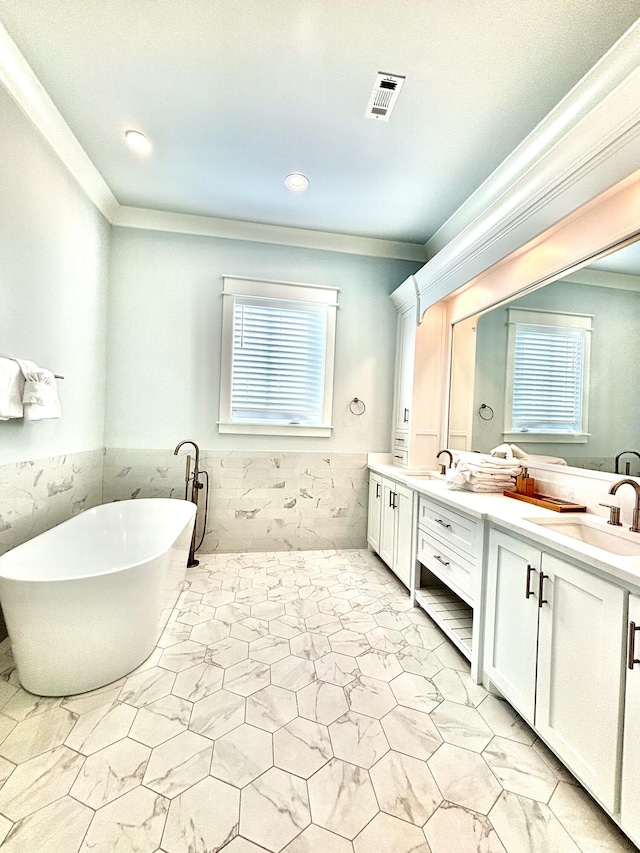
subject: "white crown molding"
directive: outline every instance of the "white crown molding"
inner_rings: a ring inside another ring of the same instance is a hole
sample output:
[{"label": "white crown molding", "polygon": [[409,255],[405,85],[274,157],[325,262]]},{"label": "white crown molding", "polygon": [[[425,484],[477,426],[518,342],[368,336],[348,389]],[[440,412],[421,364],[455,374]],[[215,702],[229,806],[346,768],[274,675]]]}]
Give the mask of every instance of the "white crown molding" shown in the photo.
[{"label": "white crown molding", "polygon": [[114,216],[112,224],[124,227],[257,242],[384,258],[389,258],[421,262],[426,259],[426,251],[421,244],[408,243],[288,227],[139,208],[120,206]]},{"label": "white crown molding", "polygon": [[99,211],[110,221],[118,205],[117,200],[65,121],[22,54],[17,47],[2,24],[0,22],[0,80],[11,96],[43,136]]},{"label": "white crown molding", "polygon": [[427,245],[430,255],[437,252],[417,274],[422,311],[534,239],[574,211],[640,168],[640,22],[632,27],[470,198]]},{"label": "white crown molding", "polygon": [[0,81],[67,168],[88,197],[109,222],[119,226],[243,240],[377,257],[423,262],[429,257],[422,244],[371,238],[202,216],[196,216],[121,206],[65,121],[26,60],[4,27],[0,22]]},{"label": "white crown molding", "polygon": [[565,276],[561,280],[579,284],[621,290],[635,291],[636,292],[640,291],[640,276],[638,275],[623,273],[616,273],[603,270],[584,268],[574,273]]}]

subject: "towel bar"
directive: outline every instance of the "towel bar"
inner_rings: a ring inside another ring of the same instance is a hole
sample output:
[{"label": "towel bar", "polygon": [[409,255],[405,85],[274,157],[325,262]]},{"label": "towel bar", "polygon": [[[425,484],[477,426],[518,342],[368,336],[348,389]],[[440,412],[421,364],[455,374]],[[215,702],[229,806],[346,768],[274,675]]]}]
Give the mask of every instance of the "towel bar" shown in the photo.
[{"label": "towel bar", "polygon": [[[54,373],[54,378],[61,380],[64,380],[64,376],[60,375]],[[4,355],[0,355],[0,358],[6,358],[14,361],[13,357]]]}]

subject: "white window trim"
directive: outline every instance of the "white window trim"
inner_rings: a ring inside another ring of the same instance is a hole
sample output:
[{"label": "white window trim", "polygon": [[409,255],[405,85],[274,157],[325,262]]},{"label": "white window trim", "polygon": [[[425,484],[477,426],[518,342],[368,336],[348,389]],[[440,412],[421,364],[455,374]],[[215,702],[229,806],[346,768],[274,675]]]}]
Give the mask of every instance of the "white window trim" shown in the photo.
[{"label": "white window trim", "polygon": [[[332,408],[335,353],[335,331],[339,289],[334,287],[223,275],[223,298],[221,349],[220,400],[218,428],[220,433],[231,434],[276,435],[319,437],[330,437],[332,433]],[[262,421],[256,422],[235,423],[231,421],[231,374],[232,368],[234,295],[273,299],[284,299],[300,302],[312,302],[326,306],[326,317],[327,321],[323,411],[323,423],[319,425],[279,424],[270,424]]]},{"label": "white window trim", "polygon": [[[511,308],[508,311],[508,332],[504,422],[503,439],[508,442],[520,444],[524,443],[587,444],[590,436],[588,427],[590,360],[590,351],[593,315],[570,313],[541,309]],[[515,335],[517,323],[524,323],[579,328],[585,331],[584,345],[582,401],[582,425],[579,433],[567,434],[536,432],[511,432],[512,421],[514,368],[515,356]]]}]

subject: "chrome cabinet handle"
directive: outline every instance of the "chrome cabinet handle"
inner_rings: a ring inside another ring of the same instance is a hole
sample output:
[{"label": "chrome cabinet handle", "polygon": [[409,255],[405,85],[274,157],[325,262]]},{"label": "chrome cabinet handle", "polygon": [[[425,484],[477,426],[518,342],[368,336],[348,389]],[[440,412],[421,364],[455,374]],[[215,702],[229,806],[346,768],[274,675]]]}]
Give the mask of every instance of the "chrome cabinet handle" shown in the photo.
[{"label": "chrome cabinet handle", "polygon": [[404,408],[404,416],[403,421],[404,423],[408,423],[409,419],[409,410],[408,408]]},{"label": "chrome cabinet handle", "polygon": [[435,521],[445,528],[450,529],[452,529],[452,526],[448,523],[444,522],[442,519],[436,518]]},{"label": "chrome cabinet handle", "polygon": [[402,455],[394,454],[394,458],[397,459],[404,461],[404,457]]},{"label": "chrome cabinet handle", "polygon": [[392,508],[393,508],[393,496],[394,494],[392,490],[390,490],[389,493],[389,507]]},{"label": "chrome cabinet handle", "polygon": [[393,509],[397,508],[397,505],[396,501],[398,494],[399,493],[393,492],[392,493],[392,503],[391,505]]},{"label": "chrome cabinet handle", "polygon": [[534,593],[530,587],[531,574],[537,570],[534,567],[528,564],[527,566],[526,581],[526,599],[534,595]]},{"label": "chrome cabinet handle", "polygon": [[629,627],[628,650],[628,669],[633,669],[636,664],[640,664],[640,659],[635,658],[635,632],[640,630],[640,626],[636,626],[634,622],[630,620]]},{"label": "chrome cabinet handle", "polygon": [[436,560],[446,567],[450,567],[450,563],[445,561],[441,556],[437,555],[433,555],[435,560]]},{"label": "chrome cabinet handle", "polygon": [[376,493],[375,497],[378,498],[380,497],[380,483],[376,483]]},{"label": "chrome cabinet handle", "polygon": [[543,598],[543,588],[544,580],[548,578],[549,576],[540,571],[539,577],[538,594],[538,607],[541,608],[544,603],[548,603],[548,601]]}]

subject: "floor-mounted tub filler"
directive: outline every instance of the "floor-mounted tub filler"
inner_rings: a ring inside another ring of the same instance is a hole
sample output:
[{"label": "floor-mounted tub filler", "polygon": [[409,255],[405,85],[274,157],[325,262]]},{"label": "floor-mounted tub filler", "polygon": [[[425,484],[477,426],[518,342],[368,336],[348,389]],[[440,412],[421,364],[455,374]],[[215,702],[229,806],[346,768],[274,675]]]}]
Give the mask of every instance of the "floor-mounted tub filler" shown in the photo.
[{"label": "floor-mounted tub filler", "polygon": [[157,643],[182,587],[196,511],[195,504],[182,500],[155,498],[116,502],[92,508],[0,556],[0,597],[20,681],[25,689],[38,695],[59,696],[85,692],[110,683],[133,670],[148,657]]}]

